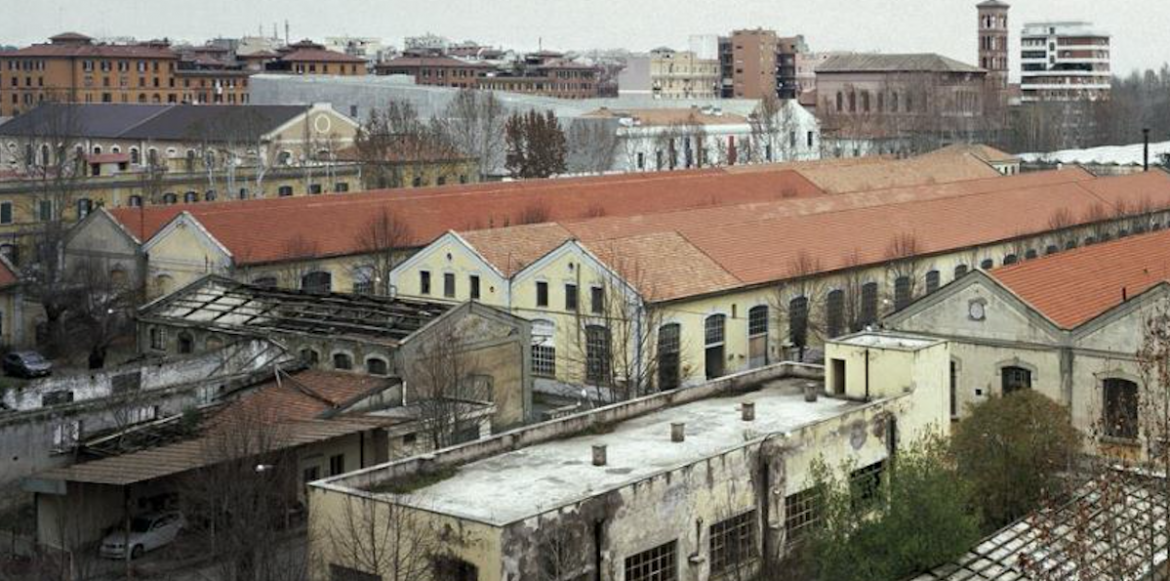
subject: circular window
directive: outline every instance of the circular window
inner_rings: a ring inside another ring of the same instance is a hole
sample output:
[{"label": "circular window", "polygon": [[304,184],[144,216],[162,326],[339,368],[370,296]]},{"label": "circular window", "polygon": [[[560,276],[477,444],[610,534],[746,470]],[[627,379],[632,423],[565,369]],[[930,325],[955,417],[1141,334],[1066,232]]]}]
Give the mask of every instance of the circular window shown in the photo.
[{"label": "circular window", "polygon": [[319,115],[314,118],[313,124],[315,131],[322,133],[328,133],[331,129],[332,124],[330,118],[325,115]]}]

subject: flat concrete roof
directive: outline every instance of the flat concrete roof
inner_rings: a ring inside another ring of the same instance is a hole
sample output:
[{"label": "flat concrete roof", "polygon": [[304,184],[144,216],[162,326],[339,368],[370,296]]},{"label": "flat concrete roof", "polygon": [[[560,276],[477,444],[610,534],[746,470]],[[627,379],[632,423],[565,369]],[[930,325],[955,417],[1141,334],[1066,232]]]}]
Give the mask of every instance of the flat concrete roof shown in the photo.
[{"label": "flat concrete roof", "polygon": [[[789,378],[766,382],[760,390],[731,396],[716,397],[669,408],[618,423],[609,434],[585,434],[515,450],[460,466],[456,475],[408,494],[395,496],[396,501],[445,514],[498,525],[504,525],[551,510],[744,446],[746,442],[769,434],[788,432],[842,414],[863,404],[821,396],[816,403],[804,402],[803,389],[807,383],[821,384],[819,380]],[[592,445],[607,445],[607,466],[592,466]],[[686,442],[671,443],[671,423],[686,423]],[[756,420],[748,423],[741,419],[740,403],[755,402]]]},{"label": "flat concrete roof", "polygon": [[942,341],[932,338],[912,335],[883,332],[864,332],[833,341],[839,344],[855,346],[914,351],[935,345]]}]

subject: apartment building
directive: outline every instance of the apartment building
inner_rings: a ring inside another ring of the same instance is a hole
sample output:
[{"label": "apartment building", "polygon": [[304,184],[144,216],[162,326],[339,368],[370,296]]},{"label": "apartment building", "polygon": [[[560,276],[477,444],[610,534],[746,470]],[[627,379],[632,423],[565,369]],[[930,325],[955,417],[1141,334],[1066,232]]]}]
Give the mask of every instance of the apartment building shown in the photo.
[{"label": "apartment building", "polygon": [[1025,24],[1021,38],[1021,97],[1023,102],[1070,102],[1108,99],[1111,92],[1110,35],[1095,28],[1089,22],[1040,22]]},{"label": "apartment building", "polygon": [[63,33],[50,38],[49,44],[39,44],[0,54],[0,116],[14,116],[30,110],[45,101],[63,101],[85,103],[178,103],[182,97],[182,87],[175,77],[179,62],[178,56],[165,41],[126,45],[95,44],[92,38],[78,33]]},{"label": "apartment building", "polygon": [[704,59],[692,51],[676,51],[665,46],[652,51],[647,55],[629,57],[619,77],[619,92],[624,95],[644,95],[659,99],[714,99],[719,97],[720,67],[718,59]]},{"label": "apartment building", "polygon": [[776,79],[778,96],[782,99],[795,99],[803,92],[811,87],[804,86],[802,82],[807,77],[802,77],[801,67],[805,62],[804,56],[809,54],[810,50],[802,34],[791,37],[783,37],[778,39],[777,48],[777,64]]},{"label": "apartment building", "polygon": [[549,51],[527,54],[519,61],[496,64],[467,61],[443,54],[417,54],[405,55],[377,65],[374,72],[380,75],[405,75],[413,77],[418,85],[492,90],[569,99],[595,98],[599,96],[600,67],[571,61],[562,54]]},{"label": "apartment building", "polygon": [[90,104],[248,104],[249,75],[264,70],[297,74],[348,75],[366,74],[365,61],[359,58],[326,50],[320,45],[307,41],[285,47],[278,53],[260,52],[241,56],[219,46],[176,48],[166,40],[127,44],[102,44],[87,36],[76,33],[63,33],[50,38],[48,44],[36,44],[13,51],[0,53],[0,117],[14,116],[29,111],[44,102],[66,102]]},{"label": "apartment building", "polygon": [[774,31],[761,29],[733,31],[730,36],[720,40],[720,54],[721,64],[724,68],[722,92],[724,98],[735,98],[758,99],[770,94],[777,94],[778,53],[780,46],[780,39]]}]

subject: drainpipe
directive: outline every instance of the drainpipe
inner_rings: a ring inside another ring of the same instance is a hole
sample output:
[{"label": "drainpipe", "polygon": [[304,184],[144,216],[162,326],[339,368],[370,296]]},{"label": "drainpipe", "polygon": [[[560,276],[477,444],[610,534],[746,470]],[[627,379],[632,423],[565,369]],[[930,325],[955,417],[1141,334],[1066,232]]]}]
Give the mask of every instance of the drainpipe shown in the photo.
[{"label": "drainpipe", "polygon": [[597,519],[593,524],[594,558],[594,581],[602,581],[603,578],[602,567],[603,556],[602,551],[602,540],[604,519]]},{"label": "drainpipe", "polygon": [[867,403],[870,399],[870,351],[867,347],[865,351],[865,369],[864,396]]}]

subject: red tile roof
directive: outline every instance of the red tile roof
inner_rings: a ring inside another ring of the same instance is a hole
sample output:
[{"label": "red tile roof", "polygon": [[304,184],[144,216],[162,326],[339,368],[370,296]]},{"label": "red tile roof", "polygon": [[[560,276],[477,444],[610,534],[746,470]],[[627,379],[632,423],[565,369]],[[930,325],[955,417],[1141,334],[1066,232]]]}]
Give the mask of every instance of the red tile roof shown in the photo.
[{"label": "red tile roof", "polygon": [[365,64],[365,60],[351,55],[322,49],[315,49],[307,48],[293,51],[280,57],[280,60],[287,62],[331,62],[342,63]]},{"label": "red tile roof", "polygon": [[1072,329],[1095,318],[1123,302],[1123,297],[1132,298],[1163,281],[1170,281],[1170,229],[1080,248],[993,270],[990,275],[1063,329]]},{"label": "red tile roof", "polygon": [[386,190],[351,194],[296,197],[215,204],[191,204],[113,209],[109,212],[141,241],[149,238],[181,212],[187,211],[233,254],[237,264],[253,264],[316,256],[337,256],[362,252],[358,234],[374,215],[387,211],[409,224],[411,246],[423,246],[450,230],[469,230],[505,226],[527,221],[542,222],[597,216],[632,216],[677,209],[715,206],[822,195],[820,190],[794,171],[777,171],[729,175],[717,169],[675,172],[450,186],[412,190]]},{"label": "red tile roof", "polygon": [[262,420],[266,423],[296,422],[323,418],[325,414],[364,395],[389,386],[391,379],[358,374],[315,370],[304,370],[291,374],[281,373],[279,378],[257,386],[254,390],[219,413],[212,421],[212,425],[239,417]]},{"label": "red tile roof", "polygon": [[[561,222],[562,227],[590,248],[603,243],[617,243],[626,238],[664,232],[677,233],[706,258],[735,278],[739,286],[757,285],[791,278],[793,265],[806,256],[823,272],[886,261],[891,243],[900,236],[913,236],[921,256],[998,242],[1047,231],[1054,214],[1067,211],[1076,223],[1091,221],[1105,207],[1105,216],[1113,215],[1111,208],[1143,205],[1170,208],[1170,175],[1160,172],[1094,179],[1077,169],[1070,174],[1054,172],[1000,178],[989,184],[959,184],[917,188],[907,191],[882,192],[709,209],[693,209],[664,214]],[[686,272],[663,273],[663,258],[651,250],[639,253],[636,246],[621,257],[645,270],[655,270],[656,286],[686,290],[693,295],[725,290],[726,284],[718,280],[705,287],[693,284]],[[494,236],[493,248],[475,246],[485,257],[523,255],[531,263],[531,227],[518,227],[507,236]],[[490,235],[470,232],[463,235],[471,242]],[[554,240],[543,240],[543,245],[555,247]],[[547,235],[553,226],[540,226]]]},{"label": "red tile roof", "polygon": [[156,45],[104,45],[82,44],[35,44],[13,51],[2,53],[0,57],[10,58],[14,57],[19,58],[25,57],[36,58],[71,57],[88,58],[114,58],[177,59],[178,55],[168,47]]}]

